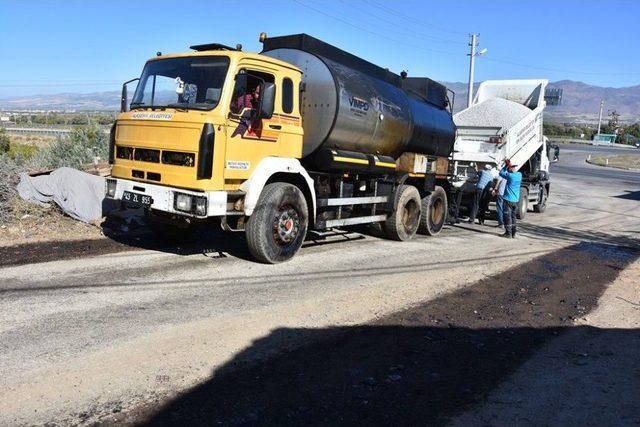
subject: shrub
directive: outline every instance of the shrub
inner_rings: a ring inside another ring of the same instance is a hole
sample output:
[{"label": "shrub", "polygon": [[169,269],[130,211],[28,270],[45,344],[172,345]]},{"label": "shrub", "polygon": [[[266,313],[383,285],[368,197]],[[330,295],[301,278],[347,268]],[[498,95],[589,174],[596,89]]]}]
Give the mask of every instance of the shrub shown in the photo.
[{"label": "shrub", "polygon": [[49,146],[38,149],[30,146],[12,146],[5,152],[0,152],[0,223],[10,222],[15,216],[13,210],[16,204],[17,195],[16,186],[19,180],[19,173],[31,170],[45,170],[66,166],[78,168],[85,164],[92,163],[95,157],[106,159],[108,155],[108,137],[98,125],[78,129],[66,136],[60,137]]},{"label": "shrub", "polygon": [[0,223],[10,222],[11,216],[11,205],[13,200],[17,195],[16,187],[19,177],[20,172],[24,171],[24,163],[22,162],[23,158],[14,159],[5,154],[0,154]]},{"label": "shrub", "polygon": [[7,155],[12,158],[22,157],[27,160],[31,159],[39,150],[35,145],[23,144],[19,144],[14,142],[10,146],[9,151],[8,149]]},{"label": "shrub", "polygon": [[47,148],[36,153],[34,157],[34,163],[42,168],[56,168],[65,166],[78,168],[84,164],[92,163],[95,156],[105,160],[108,156],[108,135],[103,132],[102,128],[96,125],[77,129],[67,136],[60,137]]},{"label": "shrub", "polygon": [[8,152],[10,148],[10,138],[7,133],[5,129],[0,127],[0,154]]}]

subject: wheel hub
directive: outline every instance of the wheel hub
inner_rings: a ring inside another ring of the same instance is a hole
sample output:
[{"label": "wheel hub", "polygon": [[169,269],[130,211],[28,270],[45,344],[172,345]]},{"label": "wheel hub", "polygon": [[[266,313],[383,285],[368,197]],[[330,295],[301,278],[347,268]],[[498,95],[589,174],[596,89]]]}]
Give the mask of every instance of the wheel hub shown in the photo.
[{"label": "wheel hub", "polygon": [[300,219],[296,210],[291,207],[285,206],[279,210],[274,222],[273,230],[276,241],[280,244],[287,244],[292,242],[297,237],[300,226]]}]

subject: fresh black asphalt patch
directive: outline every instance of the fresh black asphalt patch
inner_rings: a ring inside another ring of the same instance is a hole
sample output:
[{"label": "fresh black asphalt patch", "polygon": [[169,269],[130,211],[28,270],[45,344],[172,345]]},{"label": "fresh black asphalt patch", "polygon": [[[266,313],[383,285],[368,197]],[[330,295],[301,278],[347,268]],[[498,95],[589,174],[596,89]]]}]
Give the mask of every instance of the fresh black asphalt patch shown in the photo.
[{"label": "fresh black asphalt patch", "polygon": [[[361,326],[320,329],[279,329],[258,340],[212,374],[211,378],[192,389],[165,401],[148,403],[103,422],[142,425],[239,425],[400,424],[441,425],[471,405],[480,402],[544,345],[574,326],[573,320],[583,317],[596,307],[599,298],[607,287],[629,263],[638,258],[639,252],[631,248],[604,244],[580,243],[539,257],[502,273],[481,279],[471,286]],[[296,340],[298,347],[291,351],[260,357],[284,339]],[[620,339],[630,339],[623,331],[581,327],[595,333],[620,334]]]}]

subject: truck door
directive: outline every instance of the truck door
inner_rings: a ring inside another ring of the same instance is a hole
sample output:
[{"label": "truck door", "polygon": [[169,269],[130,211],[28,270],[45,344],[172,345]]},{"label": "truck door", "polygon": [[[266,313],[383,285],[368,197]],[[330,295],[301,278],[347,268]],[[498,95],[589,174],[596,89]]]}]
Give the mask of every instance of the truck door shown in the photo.
[{"label": "truck door", "polygon": [[[269,156],[278,156],[280,149],[279,141],[282,128],[276,114],[270,119],[261,119],[257,117],[260,100],[260,91],[265,82],[274,83],[274,76],[269,73],[248,69],[243,69],[236,75],[234,88],[229,113],[227,117],[227,145],[225,155],[225,180],[235,180],[248,178],[252,170],[262,158]],[[280,89],[276,86],[276,92]]]}]

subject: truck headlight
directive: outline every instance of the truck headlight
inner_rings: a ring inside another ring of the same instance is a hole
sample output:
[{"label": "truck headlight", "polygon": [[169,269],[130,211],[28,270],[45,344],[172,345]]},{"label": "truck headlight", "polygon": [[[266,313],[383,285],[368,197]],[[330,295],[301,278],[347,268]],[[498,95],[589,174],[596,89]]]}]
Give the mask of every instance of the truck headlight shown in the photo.
[{"label": "truck headlight", "polygon": [[112,179],[106,179],[106,196],[110,198],[114,198],[116,193],[117,181],[118,180]]},{"label": "truck headlight", "polygon": [[174,205],[175,209],[180,211],[187,212],[191,212],[192,208],[192,196],[185,194],[179,193],[175,193],[175,200]]},{"label": "truck headlight", "polygon": [[196,215],[202,216],[206,216],[207,214],[207,201],[206,197],[194,197],[195,203],[195,211]]}]

